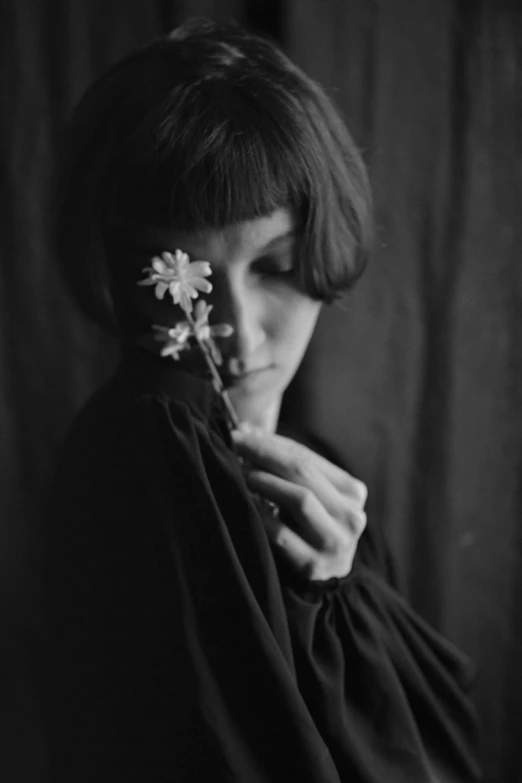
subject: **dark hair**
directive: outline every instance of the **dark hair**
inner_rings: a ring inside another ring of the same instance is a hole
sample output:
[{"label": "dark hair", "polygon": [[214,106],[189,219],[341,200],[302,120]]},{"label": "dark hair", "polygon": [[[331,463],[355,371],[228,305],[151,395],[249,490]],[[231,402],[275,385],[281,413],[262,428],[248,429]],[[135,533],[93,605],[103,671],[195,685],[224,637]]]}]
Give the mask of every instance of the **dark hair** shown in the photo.
[{"label": "dark hair", "polygon": [[311,297],[329,302],[353,284],[364,268],[371,240],[371,199],[365,165],[343,121],[325,91],[291,62],[276,45],[235,25],[218,25],[205,20],[192,20],[116,64],[89,89],[73,115],[69,144],[59,179],[57,226],[58,255],[66,280],[84,312],[113,331],[122,333],[122,320],[109,243],[112,227],[120,221],[138,220],[187,232],[208,228],[213,229],[267,215],[282,207],[291,209],[303,224],[299,258],[302,285]]}]

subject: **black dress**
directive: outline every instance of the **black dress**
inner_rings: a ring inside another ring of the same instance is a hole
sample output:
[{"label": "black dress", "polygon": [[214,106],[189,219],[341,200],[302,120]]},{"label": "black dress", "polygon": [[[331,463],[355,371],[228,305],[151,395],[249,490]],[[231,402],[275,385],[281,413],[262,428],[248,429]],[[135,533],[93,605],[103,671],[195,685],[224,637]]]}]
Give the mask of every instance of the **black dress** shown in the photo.
[{"label": "black dress", "polygon": [[301,580],[273,555],[257,505],[246,488],[225,422],[222,404],[209,383],[179,370],[171,360],[159,360],[137,350],[104,388],[97,392],[73,423],[63,449],[50,500],[46,538],[46,595],[52,668],[48,683],[48,719],[52,783],[143,781],[147,783],[290,783],[439,783],[478,780],[474,749],[475,723],[467,692],[470,680],[468,663],[456,649],[430,629],[385,582],[386,560],[371,536],[371,519],[349,576],[317,584]]}]

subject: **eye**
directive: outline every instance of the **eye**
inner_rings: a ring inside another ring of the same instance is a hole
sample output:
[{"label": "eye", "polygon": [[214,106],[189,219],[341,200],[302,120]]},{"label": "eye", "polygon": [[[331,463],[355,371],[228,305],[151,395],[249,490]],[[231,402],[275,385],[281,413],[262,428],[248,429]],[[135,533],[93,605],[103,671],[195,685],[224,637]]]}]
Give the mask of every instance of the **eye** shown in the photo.
[{"label": "eye", "polygon": [[280,278],[288,278],[294,276],[296,269],[293,258],[289,255],[284,257],[278,257],[268,256],[257,259],[252,268],[254,272],[262,276]]}]

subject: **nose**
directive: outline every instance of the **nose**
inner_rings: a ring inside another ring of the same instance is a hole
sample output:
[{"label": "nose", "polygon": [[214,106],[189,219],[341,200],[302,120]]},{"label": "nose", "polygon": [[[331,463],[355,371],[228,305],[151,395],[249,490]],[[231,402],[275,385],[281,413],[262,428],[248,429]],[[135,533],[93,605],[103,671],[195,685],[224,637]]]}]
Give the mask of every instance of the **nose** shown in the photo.
[{"label": "nose", "polygon": [[255,355],[263,344],[266,338],[264,323],[265,317],[262,297],[244,276],[230,277],[214,280],[214,290],[212,300],[214,307],[213,315],[215,322],[230,324],[234,330],[231,336],[224,339],[220,346],[225,359],[239,364],[240,369],[247,368],[256,362]]}]

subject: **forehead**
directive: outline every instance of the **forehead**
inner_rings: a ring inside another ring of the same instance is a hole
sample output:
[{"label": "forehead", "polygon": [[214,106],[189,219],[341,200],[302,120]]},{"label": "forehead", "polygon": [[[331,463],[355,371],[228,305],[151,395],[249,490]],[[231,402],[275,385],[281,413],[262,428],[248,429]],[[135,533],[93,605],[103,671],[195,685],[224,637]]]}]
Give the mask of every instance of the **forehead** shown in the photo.
[{"label": "forehead", "polygon": [[295,221],[290,211],[286,209],[280,209],[268,216],[235,224],[219,230],[206,230],[187,233],[174,230],[148,227],[143,231],[143,239],[153,251],[167,250],[172,252],[178,248],[192,256],[216,263],[254,256],[278,240],[291,235],[295,228]]}]

